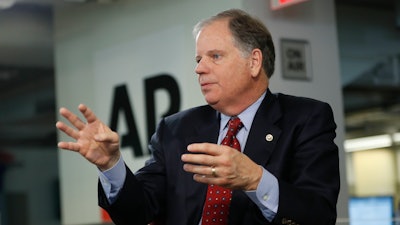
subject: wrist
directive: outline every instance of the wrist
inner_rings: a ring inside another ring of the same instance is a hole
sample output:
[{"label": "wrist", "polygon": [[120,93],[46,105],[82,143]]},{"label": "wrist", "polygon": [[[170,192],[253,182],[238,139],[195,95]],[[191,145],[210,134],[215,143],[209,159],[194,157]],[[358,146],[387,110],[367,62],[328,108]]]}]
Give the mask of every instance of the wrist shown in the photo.
[{"label": "wrist", "polygon": [[112,168],[118,163],[121,157],[120,152],[118,151],[119,152],[112,156],[111,155],[108,161],[103,165],[100,165],[98,166],[99,170],[103,172]]},{"label": "wrist", "polygon": [[255,175],[251,177],[250,183],[246,189],[246,191],[252,191],[256,190],[261,180],[263,171],[262,170],[261,166],[257,165],[256,169],[254,171],[256,172],[252,173]]}]

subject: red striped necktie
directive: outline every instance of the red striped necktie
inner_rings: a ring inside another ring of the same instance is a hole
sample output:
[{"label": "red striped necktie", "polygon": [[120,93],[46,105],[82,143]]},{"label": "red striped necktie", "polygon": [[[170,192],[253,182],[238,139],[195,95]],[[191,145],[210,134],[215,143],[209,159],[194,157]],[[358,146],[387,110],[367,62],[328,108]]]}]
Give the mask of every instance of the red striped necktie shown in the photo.
[{"label": "red striped necktie", "polygon": [[[202,225],[228,225],[228,220],[229,208],[231,200],[232,194],[232,190],[215,185],[210,184],[208,187],[206,199],[204,205],[202,219]],[[239,130],[244,126],[238,117],[232,117],[229,121],[228,131],[221,143],[222,145],[226,145],[241,151],[240,144],[236,137]]]}]

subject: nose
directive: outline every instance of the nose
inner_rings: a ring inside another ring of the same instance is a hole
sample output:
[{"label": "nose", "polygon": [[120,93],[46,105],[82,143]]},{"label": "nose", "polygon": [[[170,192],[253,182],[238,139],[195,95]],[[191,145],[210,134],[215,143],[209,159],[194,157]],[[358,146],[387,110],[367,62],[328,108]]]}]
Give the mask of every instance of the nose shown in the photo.
[{"label": "nose", "polygon": [[199,75],[204,74],[208,72],[209,68],[205,59],[204,58],[202,59],[198,62],[196,67],[195,68],[195,73]]}]

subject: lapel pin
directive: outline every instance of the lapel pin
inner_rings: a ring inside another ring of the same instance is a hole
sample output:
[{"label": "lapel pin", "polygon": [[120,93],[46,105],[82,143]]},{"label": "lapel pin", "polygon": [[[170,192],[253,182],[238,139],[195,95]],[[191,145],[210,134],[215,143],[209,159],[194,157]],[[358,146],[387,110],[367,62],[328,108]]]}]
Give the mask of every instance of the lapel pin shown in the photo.
[{"label": "lapel pin", "polygon": [[273,135],[271,134],[267,134],[265,138],[267,140],[265,141],[271,142],[273,139]]}]

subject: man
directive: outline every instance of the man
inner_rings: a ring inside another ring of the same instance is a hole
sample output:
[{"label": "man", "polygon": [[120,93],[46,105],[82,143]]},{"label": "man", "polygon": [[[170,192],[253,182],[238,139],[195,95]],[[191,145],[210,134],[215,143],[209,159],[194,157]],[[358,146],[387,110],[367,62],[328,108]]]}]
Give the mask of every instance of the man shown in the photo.
[{"label": "man", "polygon": [[[143,168],[133,174],[124,163],[119,150],[119,136],[98,119],[88,107],[80,104],[79,109],[86,119],[87,124],[63,107],[60,112],[75,128],[60,122],[56,123],[59,129],[76,140],[76,142],[59,142],[58,147],[78,152],[100,169],[99,205],[107,210],[116,224],[147,224],[154,221],[172,225],[197,224],[304,224],[309,225],[336,224],[336,205],[339,188],[338,150],[334,142],[336,127],[330,105],[319,101],[280,94],[272,94],[268,88],[269,80],[274,70],[274,48],[270,33],[262,23],[240,10],[227,10],[197,24],[194,30],[196,42],[196,55],[198,80],[203,94],[208,105],[193,108],[162,119],[149,145],[152,155]],[[220,214],[226,216],[214,222],[205,214]],[[214,193],[226,192],[228,197],[215,198],[209,196]],[[227,124],[233,117],[240,127],[232,129],[230,121],[228,130]],[[224,136],[229,136],[236,144],[226,145]],[[228,207],[228,212],[220,210]],[[208,188],[220,188],[215,191]],[[231,135],[234,130],[239,133]]]}]

